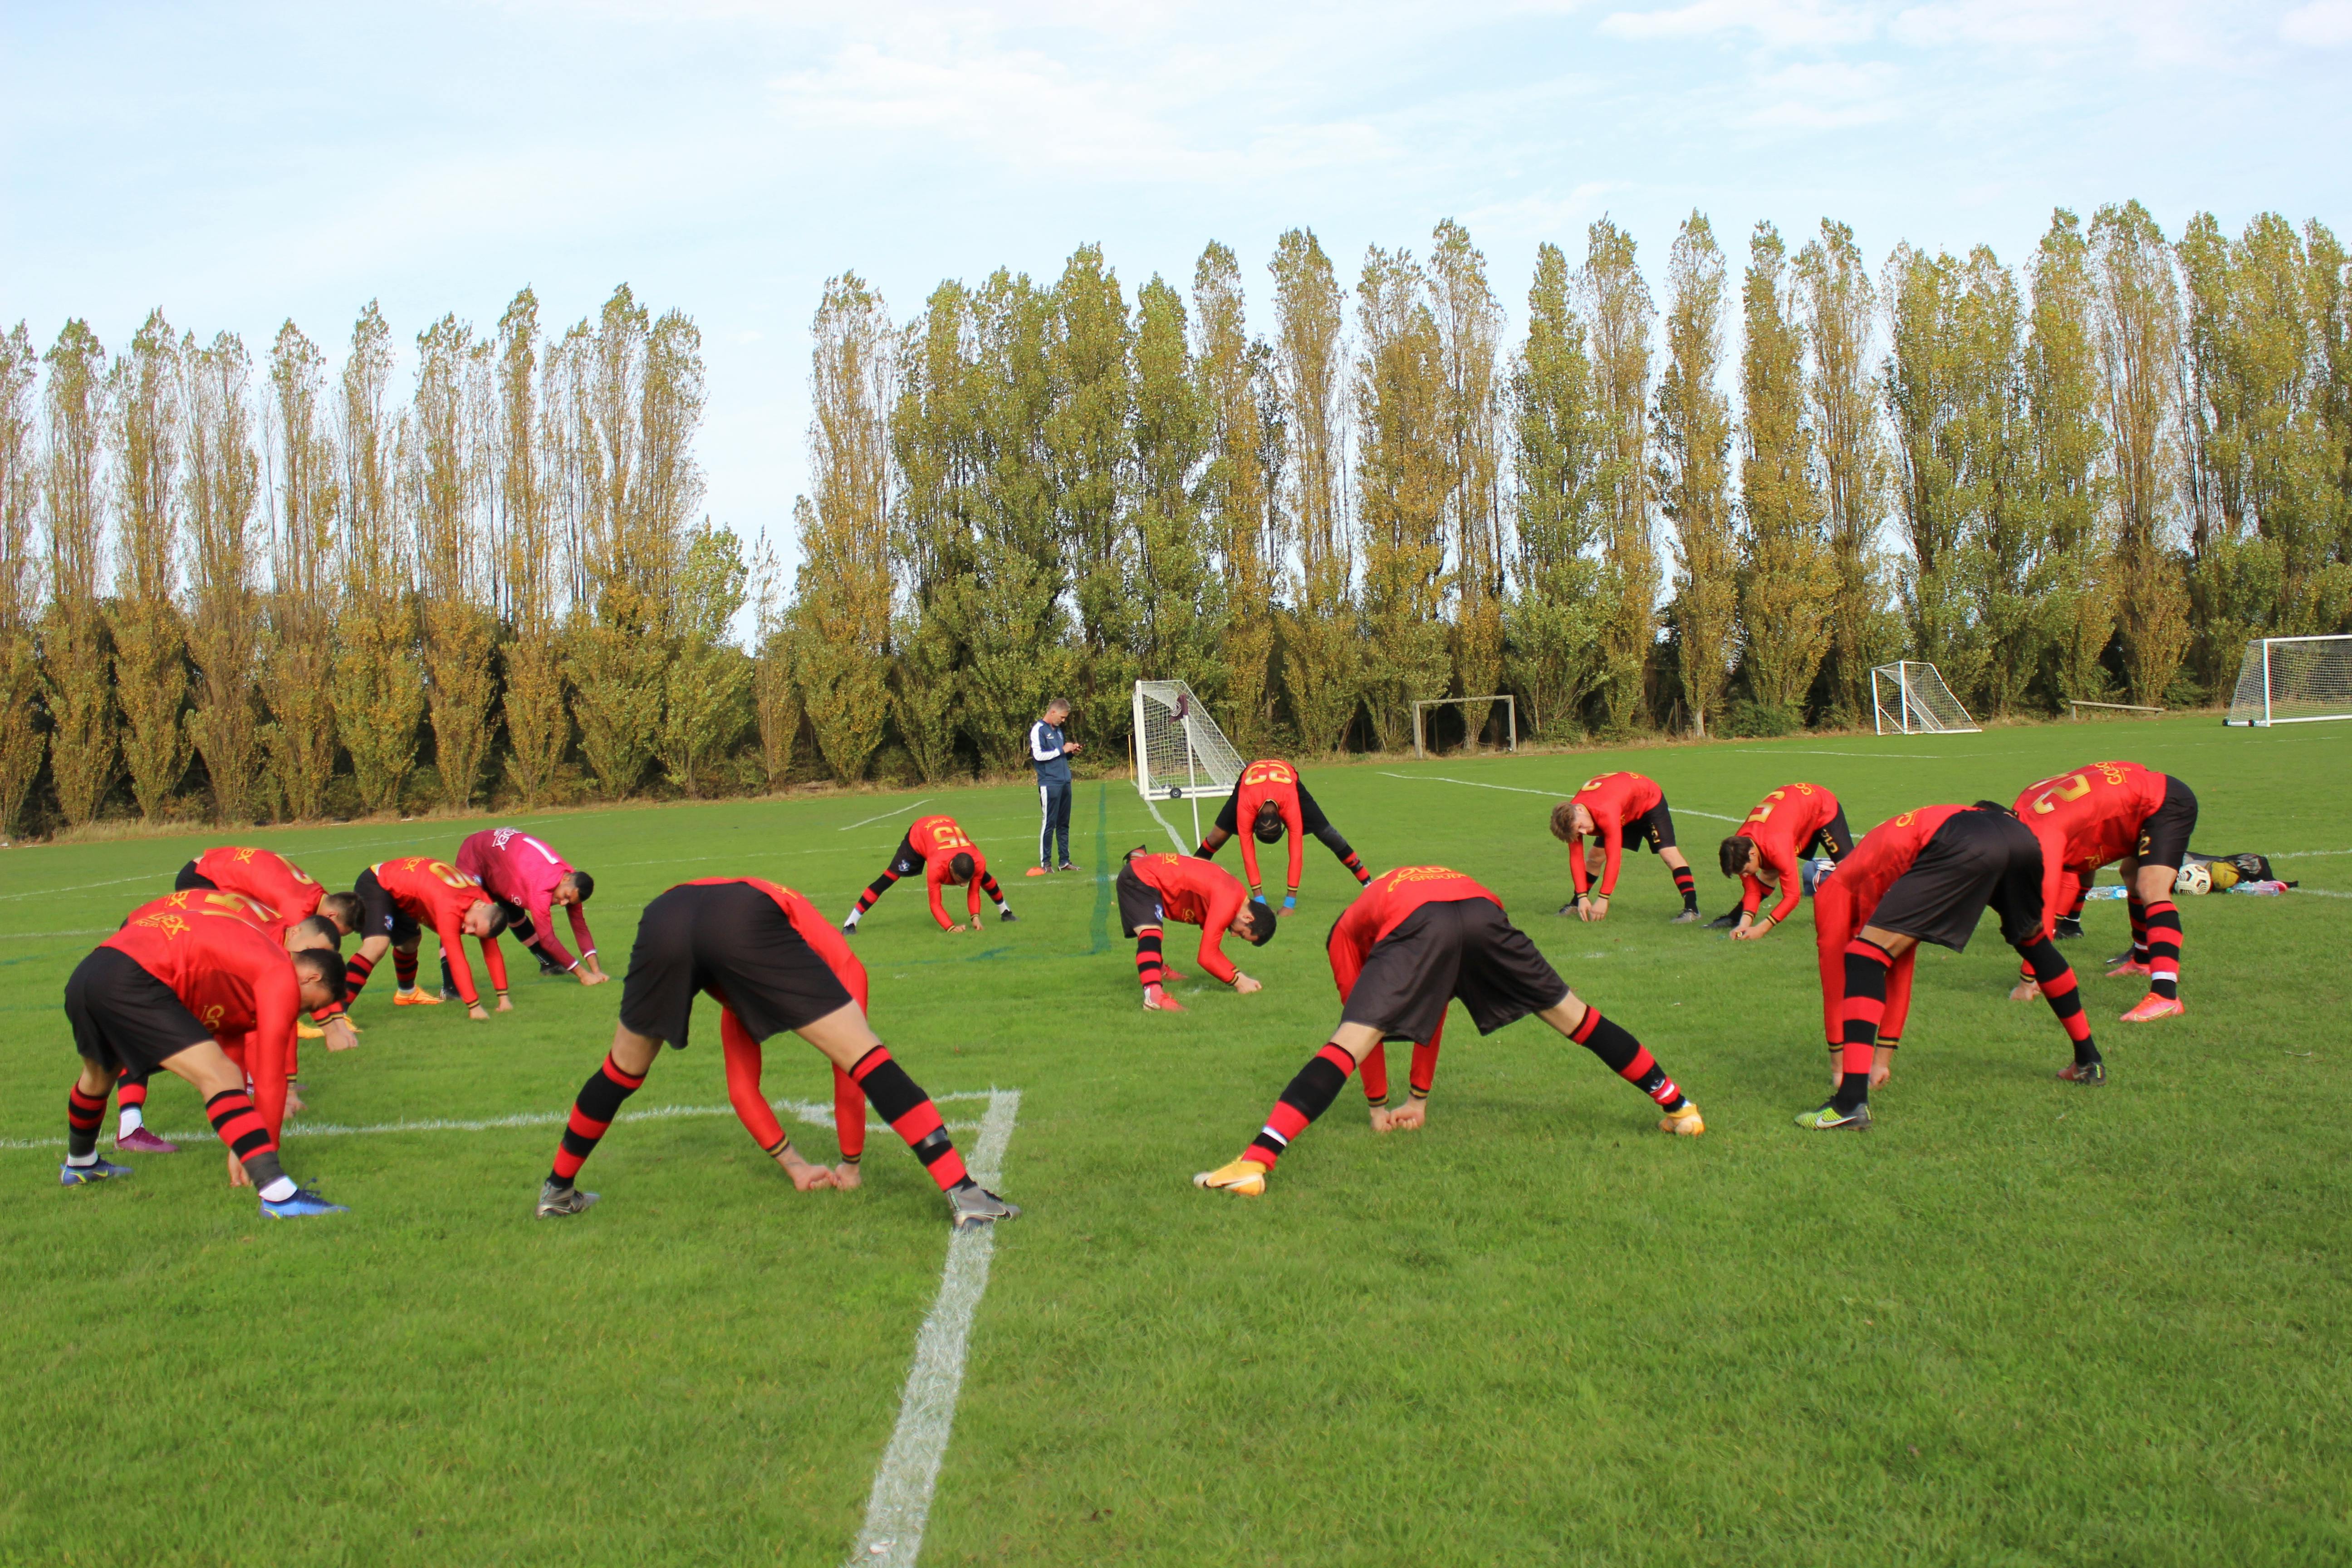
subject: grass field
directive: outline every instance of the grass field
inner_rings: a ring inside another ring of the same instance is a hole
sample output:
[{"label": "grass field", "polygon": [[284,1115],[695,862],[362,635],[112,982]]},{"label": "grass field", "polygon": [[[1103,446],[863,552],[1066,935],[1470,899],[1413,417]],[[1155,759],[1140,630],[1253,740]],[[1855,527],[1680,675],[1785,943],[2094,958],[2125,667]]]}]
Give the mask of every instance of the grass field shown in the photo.
[{"label": "grass field", "polygon": [[[1024,881],[1034,795],[1020,787],[931,794],[989,849],[1023,922],[944,937],[904,883],[865,922],[877,1029],[932,1093],[1020,1089],[1003,1187],[1028,1213],[1003,1229],[922,1556],[926,1563],[2307,1563],[2352,1562],[2352,725],[2230,732],[2205,720],[1310,768],[1308,784],[1370,865],[1451,864],[1494,887],[1579,992],[1637,1032],[1706,1110],[1705,1139],[1662,1138],[1643,1097],[1532,1021],[1482,1040],[1457,1019],[1424,1131],[1374,1138],[1353,1085],[1253,1204],[1196,1193],[1186,1178],[1234,1154],[1338,1015],[1319,939],[1353,885],[1314,844],[1297,923],[1244,963],[1266,986],[1247,998],[1192,982],[1185,1016],[1144,1016],[1106,874],[1120,848],[1168,839],[1124,783],[1079,785],[1073,845],[1086,874]],[[618,1124],[582,1177],[605,1202],[565,1225],[530,1219],[553,1125],[289,1137],[288,1167],[354,1211],[338,1219],[274,1226],[227,1188],[209,1134],[103,1188],[55,1185],[72,1051],[58,997],[78,958],[209,838],[7,850],[0,859],[0,1068],[17,1088],[0,1117],[6,1356],[0,1372],[0,1562],[36,1563],[840,1563],[849,1552],[949,1239],[942,1204],[894,1136],[877,1129],[860,1193],[796,1194],[726,1112],[714,1019],[659,1064],[632,1106],[717,1111]],[[2308,892],[2185,901],[2184,1019],[2136,1030],[2113,1020],[2142,990],[2094,966],[2126,942],[2124,906],[2095,901],[2074,944],[2113,1081],[2097,1092],[2056,1084],[2065,1042],[2043,1006],[2005,1001],[2015,959],[1988,929],[1966,955],[1923,952],[1911,1028],[1869,1137],[1818,1137],[1790,1125],[1826,1085],[1809,921],[1758,945],[1670,924],[1672,883],[1650,856],[1633,857],[1605,926],[1559,921],[1565,858],[1542,828],[1548,803],[1594,773],[1632,765],[1664,783],[1711,915],[1729,903],[1712,846],[1766,789],[1801,777],[1838,790],[1858,831],[1911,805],[1998,796],[2070,764],[2120,754],[2180,774],[2202,801],[2199,848],[2276,854]],[[608,1041],[619,990],[528,979],[493,1023],[362,1000],[362,1049],[304,1054],[312,1125],[560,1115]],[[757,872],[845,910],[905,829],[915,796],[857,796],[566,814],[539,828],[600,882],[592,914],[616,972],[645,900],[688,877]],[[470,823],[435,820],[262,833],[333,886],[398,852],[453,850]],[[769,1093],[822,1100],[822,1062],[790,1039],[770,1049]],[[193,1093],[159,1077],[150,1123],[176,1135],[204,1127]],[[831,1151],[829,1122],[798,1130],[813,1158]]]}]

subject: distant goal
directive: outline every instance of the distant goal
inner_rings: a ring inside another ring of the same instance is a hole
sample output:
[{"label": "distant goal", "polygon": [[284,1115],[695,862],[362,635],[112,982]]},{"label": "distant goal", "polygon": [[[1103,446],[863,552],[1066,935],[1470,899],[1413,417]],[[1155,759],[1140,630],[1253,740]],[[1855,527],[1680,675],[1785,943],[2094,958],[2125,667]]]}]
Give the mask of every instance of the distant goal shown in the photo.
[{"label": "distant goal", "polygon": [[[1516,699],[1508,693],[1480,696],[1417,700],[1412,708],[1413,741],[1416,757],[1424,758],[1428,755],[1426,716],[1428,710],[1458,707],[1465,710],[1465,726],[1466,730],[1467,711],[1480,705],[1501,705],[1507,720],[1507,750],[1516,752],[1517,747]],[[1467,743],[1475,750],[1480,736],[1473,734],[1466,737]]]},{"label": "distant goal", "polygon": [[1952,693],[1932,662],[1906,660],[1872,669],[1874,730],[1879,734],[1902,734],[1977,732],[1980,729]]},{"label": "distant goal", "polygon": [[1193,803],[1194,843],[1200,839],[1199,799],[1230,795],[1246,763],[1187,684],[1181,681],[1137,681],[1134,692],[1133,728],[1136,782],[1139,792],[1182,853],[1185,844],[1157,810],[1156,802],[1190,800]]},{"label": "distant goal", "polygon": [[2352,719],[2352,635],[2257,639],[2248,643],[2224,724],[2232,726],[2264,727],[2283,723]]}]

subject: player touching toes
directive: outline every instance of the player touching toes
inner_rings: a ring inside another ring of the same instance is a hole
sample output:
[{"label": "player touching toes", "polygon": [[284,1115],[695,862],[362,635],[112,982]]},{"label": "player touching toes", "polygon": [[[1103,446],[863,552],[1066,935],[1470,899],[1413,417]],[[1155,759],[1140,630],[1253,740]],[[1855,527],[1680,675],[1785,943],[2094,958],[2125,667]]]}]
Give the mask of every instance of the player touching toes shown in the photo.
[{"label": "player touching toes", "polygon": [[476,991],[462,947],[465,935],[478,939],[500,1013],[512,1011],[503,956],[496,939],[508,924],[506,910],[482,886],[447,864],[422,856],[375,864],[361,874],[353,889],[363,909],[362,946],[346,965],[347,994],[354,1001],[387,949],[394,954],[397,984],[395,1005],[437,1005],[440,999],[416,986],[422,929],[431,926],[439,944],[445,981],[467,1005],[469,1018],[481,1022],[489,1016]]},{"label": "player touching toes", "polygon": [[[509,930],[522,946],[536,954],[542,975],[574,974],[583,985],[600,984],[611,977],[603,971],[584,909],[594,889],[593,877],[577,869],[538,837],[513,827],[496,827],[474,833],[462,841],[455,865],[459,872],[481,885],[505,910]],[[555,934],[552,910],[564,908],[582,954],[575,960]]]},{"label": "player touching toes", "polygon": [[[1660,786],[1650,778],[1630,772],[1618,772],[1589,779],[1570,800],[1554,807],[1549,823],[1552,834],[1570,847],[1573,901],[1559,911],[1589,921],[1605,920],[1620,871],[1622,847],[1646,841],[1672,875],[1685,905],[1672,923],[1694,923],[1699,920],[1695,879],[1685,858],[1677,850],[1671,813]],[[1596,839],[1606,857],[1601,883],[1590,897],[1582,840],[1587,835]]]},{"label": "player touching toes", "polygon": [[1872,1125],[1868,1091],[1885,1080],[1907,1014],[1916,946],[1922,941],[1962,952],[1988,906],[2000,917],[2001,933],[2029,966],[2073,1047],[2074,1061],[2059,1073],[2061,1079],[2091,1086],[2105,1082],[2104,1068],[2073,973],[2044,930],[2044,910],[2057,878],[2035,837],[2006,808],[1991,802],[1918,807],[1875,827],[1816,891],[1816,927],[1825,1032],[1841,1058],[1840,1085],[1830,1101],[1796,1118],[1798,1125],[1814,1131],[1861,1131]]},{"label": "player touching toes", "polygon": [[1186,1010],[1165,990],[1166,983],[1184,977],[1164,962],[1164,925],[1171,920],[1200,926],[1202,935],[1196,957],[1202,971],[1243,994],[1260,990],[1261,983],[1239,972],[1223,954],[1221,942],[1228,930],[1256,946],[1264,946],[1276,934],[1277,918],[1263,900],[1246,897],[1239,879],[1198,857],[1150,853],[1142,845],[1128,853],[1115,884],[1124,934],[1137,942],[1137,967],[1146,1010],[1179,1012]]},{"label": "player touching toes", "polygon": [[966,887],[970,930],[982,930],[981,898],[983,891],[996,905],[1001,921],[1015,921],[1001,889],[988,870],[986,856],[951,817],[943,814],[916,820],[879,877],[860,896],[841,927],[845,934],[855,934],[861,919],[896,881],[920,869],[925,875],[931,915],[943,931],[953,932],[965,929],[948,915],[942,898],[943,886]]},{"label": "player touching toes", "polygon": [[[2198,799],[2184,782],[2131,762],[2103,762],[2028,785],[2014,808],[2061,874],[2047,911],[2051,918],[2078,913],[2097,868],[2118,860],[2128,900],[2133,948],[2115,960],[2107,977],[2147,975],[2149,991],[2121,1020],[2140,1024],[2183,1014],[2178,989],[2183,930],[2174,896],[2177,879],[2198,818]],[[2029,975],[2011,993],[2021,1001],[2033,995],[2033,982]]]},{"label": "player touching toes", "polygon": [[[828,1058],[906,1142],[947,1198],[959,1230],[1020,1213],[970,1178],[933,1103],[870,1029],[862,1002],[867,992],[865,971],[841,934],[800,894],[772,882],[749,878],[703,879],[674,887],[646,906],[624,984],[619,1023],[605,1061],[581,1089],[535,1210],[541,1218],[577,1215],[598,1199],[575,1186],[576,1175],[627,1099],[644,1081],[663,1044],[686,1049],[693,999],[701,991],[720,1004],[722,1041],[730,1048],[730,1095],[743,1112],[747,1066],[756,1081],[756,1043],[794,1031]],[[801,1191],[857,1184],[854,1160],[845,1162],[847,1176],[801,1162],[781,1141],[772,1150]],[[765,1145],[782,1134],[754,1128]],[[864,1120],[862,1104],[856,1118],[861,1149]]]},{"label": "player touching toes", "polygon": [[[1840,802],[1826,787],[1796,782],[1770,792],[1719,847],[1722,875],[1741,881],[1742,900],[1734,915],[1733,940],[1759,940],[1787,920],[1801,901],[1802,883],[1800,863],[1819,849],[1839,862],[1855,847]],[[1758,915],[1765,894],[1777,887],[1779,897],[1769,912]]]},{"label": "player touching toes", "polygon": [[1310,834],[1322,842],[1362,886],[1371,876],[1346,840],[1332,826],[1291,763],[1276,759],[1264,759],[1249,763],[1194,855],[1210,859],[1244,823],[1250,826],[1241,841],[1241,856],[1252,899],[1263,899],[1255,846],[1288,840],[1286,892],[1279,913],[1294,912],[1303,873],[1303,837]]},{"label": "player touching toes", "polygon": [[1688,1136],[1704,1132],[1700,1112],[1633,1035],[1577,997],[1522,931],[1512,926],[1495,895],[1466,876],[1441,867],[1413,867],[1385,872],[1350,906],[1333,932],[1329,955],[1345,1000],[1339,1026],[1279,1096],[1258,1136],[1232,1163],[1195,1176],[1196,1185],[1251,1197],[1264,1194],[1269,1173],[1282,1153],[1331,1103],[1356,1068],[1388,1038],[1434,1044],[1449,1001],[1461,999],[1482,1036],[1533,1013],[1559,1034],[1584,1047],[1652,1098],[1665,1113],[1659,1128]]}]

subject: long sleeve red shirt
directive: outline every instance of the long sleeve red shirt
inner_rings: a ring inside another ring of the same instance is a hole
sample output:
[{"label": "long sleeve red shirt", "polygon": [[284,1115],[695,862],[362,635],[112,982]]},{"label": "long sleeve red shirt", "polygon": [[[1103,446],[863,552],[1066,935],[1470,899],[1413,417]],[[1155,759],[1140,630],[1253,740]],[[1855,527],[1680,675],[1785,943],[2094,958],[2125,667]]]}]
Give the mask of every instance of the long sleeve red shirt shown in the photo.
[{"label": "long sleeve red shirt", "polygon": [[2131,762],[2101,762],[2031,784],[2017,799],[2014,811],[2043,845],[2045,866],[2044,934],[2048,934],[2064,904],[2055,889],[2060,873],[2071,873],[2085,884],[2097,868],[2135,852],[2141,825],[2163,805],[2168,776]]},{"label": "long sleeve red shirt", "polygon": [[245,894],[270,909],[281,931],[315,914],[326,890],[298,866],[273,852],[255,847],[220,847],[206,850],[194,861],[196,870],[222,890]]},{"label": "long sleeve red shirt", "polygon": [[1929,840],[1950,816],[1971,808],[1958,804],[1925,806],[1905,812],[1871,830],[1839,865],[1833,879],[1853,904],[1854,930],[1859,931],[1892,884],[1913,866]]},{"label": "long sleeve red shirt", "polygon": [[1245,879],[1254,892],[1261,884],[1254,826],[1263,804],[1274,803],[1286,827],[1288,858],[1286,890],[1296,895],[1303,875],[1303,826],[1298,796],[1298,775],[1293,764],[1278,759],[1264,759],[1251,763],[1243,772],[1235,791],[1235,821]]},{"label": "long sleeve red shirt", "polygon": [[[1780,896],[1769,917],[1777,924],[1786,920],[1801,901],[1802,886],[1798,861],[1801,853],[1841,809],[1837,799],[1825,786],[1796,782],[1770,792],[1748,815],[1736,832],[1756,843],[1762,864],[1776,873]],[[1759,909],[1769,887],[1759,877],[1743,876],[1742,910],[1751,914]]]},{"label": "long sleeve red shirt", "polygon": [[1129,863],[1139,878],[1160,893],[1162,911],[1167,919],[1199,925],[1203,931],[1196,957],[1201,968],[1222,983],[1232,984],[1238,972],[1222,952],[1222,939],[1229,924],[1248,900],[1241,881],[1207,860],[1173,854],[1135,855]]},{"label": "long sleeve red shirt", "polygon": [[[568,861],[537,837],[512,827],[498,827],[476,832],[462,842],[455,868],[479,883],[499,901],[524,909],[540,935],[540,946],[550,959],[570,970],[577,962],[555,935],[552,918],[553,897],[562,878],[574,870]],[[584,955],[596,950],[583,906],[575,902],[567,907],[571,927]]]},{"label": "long sleeve red shirt", "polygon": [[987,872],[986,856],[952,817],[945,815],[919,818],[908,830],[908,841],[924,860],[930,912],[942,930],[952,930],[957,923],[948,916],[942,897],[954,857],[959,854],[971,855],[975,869],[967,889],[968,913],[976,919],[982,910],[981,879]]},{"label": "long sleeve red shirt", "polygon": [[[1603,876],[1599,890],[1602,897],[1612,896],[1620,874],[1623,825],[1644,815],[1663,800],[1662,788],[1649,777],[1630,772],[1617,772],[1589,779],[1573,796],[1571,804],[1584,805],[1593,819],[1596,838],[1603,847],[1605,858]],[[1580,834],[1570,838],[1572,885],[1577,895],[1585,894],[1588,884]]]},{"label": "long sleeve red shirt", "polygon": [[274,1143],[282,1131],[286,1098],[286,1067],[300,1004],[300,984],[273,911],[241,893],[192,889],[169,894],[132,910],[123,928],[100,945],[123,952],[165,985],[224,1048],[238,1058],[253,1082],[256,1108],[268,1128]]},{"label": "long sleeve red shirt", "polygon": [[[448,864],[425,857],[414,857],[380,863],[372,868],[389,897],[404,914],[435,931],[443,953],[448,958],[460,998],[469,1006],[478,1005],[479,999],[463,949],[463,920],[467,910],[475,903],[490,901],[491,896],[484,888]],[[492,985],[502,992],[508,986],[502,953],[495,936],[478,939]]]}]

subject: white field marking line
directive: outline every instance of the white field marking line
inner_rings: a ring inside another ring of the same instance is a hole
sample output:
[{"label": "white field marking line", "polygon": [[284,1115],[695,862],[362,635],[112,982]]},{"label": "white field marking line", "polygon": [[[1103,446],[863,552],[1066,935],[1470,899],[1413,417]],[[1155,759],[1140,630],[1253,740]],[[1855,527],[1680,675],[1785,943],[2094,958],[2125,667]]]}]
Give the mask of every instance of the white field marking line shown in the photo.
[{"label": "white field marking line", "polygon": [[2344,899],[2352,897],[2352,892],[2310,888],[2297,888],[2290,891],[2296,893],[2305,893],[2317,896]]},{"label": "white field marking line", "polygon": [[[855,1568],[915,1568],[939,1471],[950,1439],[973,1318],[986,1287],[994,1242],[993,1225],[951,1234],[939,1294],[920,1327],[896,1427],[875,1478],[864,1527],[847,1562]],[[982,1186],[995,1186],[1017,1115],[1021,1091],[1001,1090],[992,1092],[968,1169]]]},{"label": "white field marking line", "polygon": [[1156,803],[1146,798],[1144,802],[1153,817],[1167,833],[1174,845],[1174,852],[1180,856],[1189,853],[1186,846],[1175,828],[1167,823],[1165,818],[1158,811]]},{"label": "white field marking line", "polygon": [[1860,753],[1828,750],[1766,748],[1732,748],[1737,752],[1742,754],[1783,755],[1816,755],[1877,760],[1946,760],[1949,754],[1893,752],[1883,753]]},{"label": "white field marking line", "polygon": [[[152,882],[172,873],[160,871],[96,883],[0,895],[0,901],[7,901],[106,888],[134,882]],[[306,850],[301,851],[305,858],[344,853],[352,850],[415,843],[413,835],[396,838],[365,841],[358,844]]]},{"label": "white field marking line", "polygon": [[[530,1112],[478,1121],[431,1119],[359,1126],[289,1121],[284,1130],[287,1137],[344,1137],[424,1131],[481,1131],[562,1125],[569,1120],[566,1113]],[[625,1122],[734,1115],[733,1107],[668,1106],[625,1112],[614,1120]],[[772,1101],[772,1108],[812,1126],[832,1127],[832,1104],[783,1099]],[[64,1139],[0,1140],[0,1151],[64,1147]],[[993,1091],[970,1091],[933,1096],[934,1103],[991,1099]],[[212,1134],[209,1129],[203,1131],[173,1131],[161,1134],[171,1141],[200,1142]],[[986,1130],[983,1122],[947,1122],[950,1131]],[[885,1126],[869,1117],[868,1128]]]},{"label": "white field marking line", "polygon": [[110,934],[114,928],[87,928],[62,931],[11,932],[0,933],[0,940],[30,940],[77,936],[93,934]]},{"label": "white field marking line", "polygon": [[[1555,799],[1563,798],[1559,792],[1528,789],[1517,786],[1506,786],[1472,781],[1465,781],[1436,775],[1410,775],[1383,772],[1380,775],[1411,781],[1443,782],[1471,787],[1541,795]],[[1669,807],[1673,811],[1682,815],[1733,823],[1744,822],[1745,818],[1722,816],[1685,807]]]},{"label": "white field marking line", "polygon": [[848,831],[890,818],[916,809],[927,803],[930,797],[922,797],[911,805],[841,827],[837,831]]},{"label": "white field marking line", "polygon": [[2335,849],[2294,852],[2288,852],[2269,856],[2269,859],[2338,857],[2352,855],[2352,849]]}]

